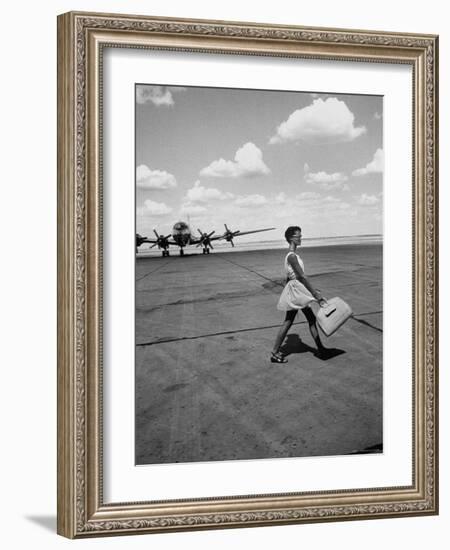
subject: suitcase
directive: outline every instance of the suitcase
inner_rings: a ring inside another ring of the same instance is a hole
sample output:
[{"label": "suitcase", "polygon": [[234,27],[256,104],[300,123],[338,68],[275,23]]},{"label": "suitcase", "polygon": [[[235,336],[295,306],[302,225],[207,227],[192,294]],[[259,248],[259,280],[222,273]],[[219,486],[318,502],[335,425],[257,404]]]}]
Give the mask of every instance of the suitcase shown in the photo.
[{"label": "suitcase", "polygon": [[318,325],[326,336],[330,336],[352,316],[353,314],[351,307],[339,297],[335,297],[328,300],[326,305],[320,308],[316,315]]}]

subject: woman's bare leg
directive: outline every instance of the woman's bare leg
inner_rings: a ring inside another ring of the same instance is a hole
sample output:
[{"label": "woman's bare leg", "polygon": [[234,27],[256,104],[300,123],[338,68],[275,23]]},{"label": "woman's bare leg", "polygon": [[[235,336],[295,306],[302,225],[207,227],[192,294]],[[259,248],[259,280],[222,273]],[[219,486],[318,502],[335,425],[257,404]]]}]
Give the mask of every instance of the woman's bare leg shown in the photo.
[{"label": "woman's bare leg", "polygon": [[275,341],[273,349],[274,354],[278,353],[281,346],[286,336],[294,321],[295,317],[297,313],[297,310],[288,310],[286,313],[285,319],[278,332]]},{"label": "woman's bare leg", "polygon": [[321,342],[316,322],[316,318],[314,312],[309,306],[302,309],[302,311],[306,318],[307,319],[311,335],[313,338],[319,351],[326,349]]}]

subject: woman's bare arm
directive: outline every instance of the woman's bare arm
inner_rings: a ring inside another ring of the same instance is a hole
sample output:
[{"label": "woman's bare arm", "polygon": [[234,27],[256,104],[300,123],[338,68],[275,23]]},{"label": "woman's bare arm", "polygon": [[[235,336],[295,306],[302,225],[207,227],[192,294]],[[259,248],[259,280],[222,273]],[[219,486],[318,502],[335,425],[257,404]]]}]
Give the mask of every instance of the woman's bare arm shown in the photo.
[{"label": "woman's bare arm", "polygon": [[297,256],[294,254],[290,254],[287,259],[288,263],[292,267],[297,278],[311,293],[319,302],[322,298],[321,293],[312,286],[300,265]]}]

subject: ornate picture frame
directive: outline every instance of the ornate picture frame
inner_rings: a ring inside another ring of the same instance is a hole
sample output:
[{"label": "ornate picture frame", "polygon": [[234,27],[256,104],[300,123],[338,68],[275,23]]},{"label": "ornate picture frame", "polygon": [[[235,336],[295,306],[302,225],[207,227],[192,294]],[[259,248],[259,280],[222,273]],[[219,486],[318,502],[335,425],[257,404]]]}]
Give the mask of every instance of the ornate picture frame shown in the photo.
[{"label": "ornate picture frame", "polygon": [[[438,36],[335,29],[309,28],[246,23],[71,12],[58,16],[58,533],[69,538],[220,528],[426,515],[438,514],[438,275]],[[412,204],[413,296],[411,357],[412,361],[412,484],[398,486],[349,488],[270,494],[239,495],[198,498],[154,499],[150,491],[146,501],[108,502],[104,500],[103,395],[103,249],[105,238],[103,224],[103,136],[102,117],[103,53],[105,48],[121,48],[223,54],[340,61],[345,62],[402,64],[412,68],[412,124],[413,136],[411,198]]]}]

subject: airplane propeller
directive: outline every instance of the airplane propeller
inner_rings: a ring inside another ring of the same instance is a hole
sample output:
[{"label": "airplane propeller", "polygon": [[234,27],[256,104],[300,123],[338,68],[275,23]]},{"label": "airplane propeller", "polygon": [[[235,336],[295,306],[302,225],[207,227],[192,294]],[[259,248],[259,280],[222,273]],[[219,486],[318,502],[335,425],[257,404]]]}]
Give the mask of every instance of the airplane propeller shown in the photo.
[{"label": "airplane propeller", "polygon": [[203,232],[199,229],[197,229],[200,235],[200,241],[197,245],[197,247],[202,246],[206,248],[209,247],[213,250],[213,247],[211,243],[210,238],[215,232],[215,231],[210,232],[209,234],[205,232]]},{"label": "airplane propeller", "polygon": [[157,239],[157,241],[149,248],[153,248],[157,245],[159,249],[163,248],[162,249],[166,250],[169,246],[168,240],[170,236],[170,234],[166,236],[160,235],[159,235],[155,229],[153,231]]},{"label": "airplane propeller", "polygon": [[228,225],[224,224],[225,230],[226,230],[222,237],[234,247],[234,245],[233,238],[240,233],[240,230],[235,231],[231,231],[227,226]]},{"label": "airplane propeller", "polygon": [[146,237],[142,237],[140,234],[136,234],[136,248],[137,248],[143,244],[146,240],[147,239]]}]

